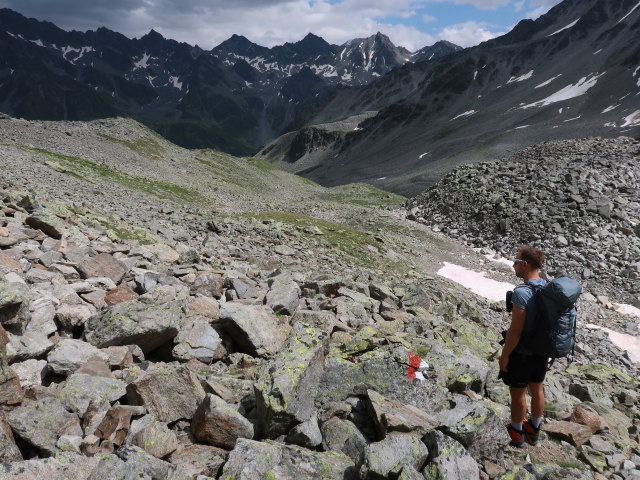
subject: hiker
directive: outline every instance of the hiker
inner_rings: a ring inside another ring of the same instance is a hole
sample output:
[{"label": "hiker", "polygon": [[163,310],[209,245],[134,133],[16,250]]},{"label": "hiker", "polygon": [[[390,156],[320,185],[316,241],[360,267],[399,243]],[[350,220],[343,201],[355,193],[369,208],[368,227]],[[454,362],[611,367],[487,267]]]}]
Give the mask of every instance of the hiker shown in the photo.
[{"label": "hiker", "polygon": [[[519,247],[513,266],[516,276],[523,279],[525,283],[515,288],[510,300],[512,304],[512,319],[506,334],[505,341],[499,361],[500,372],[499,376],[509,388],[511,400],[511,424],[506,427],[513,446],[524,447],[525,441],[532,445],[537,445],[544,410],[545,400],[543,387],[548,361],[547,357],[534,354],[524,343],[522,333],[530,332],[535,318],[534,289],[526,285],[529,284],[544,286],[548,282],[540,277],[540,269],[544,261],[544,254],[541,250],[528,246]],[[527,405],[526,400],[527,387],[531,396],[531,418],[526,420]]]}]

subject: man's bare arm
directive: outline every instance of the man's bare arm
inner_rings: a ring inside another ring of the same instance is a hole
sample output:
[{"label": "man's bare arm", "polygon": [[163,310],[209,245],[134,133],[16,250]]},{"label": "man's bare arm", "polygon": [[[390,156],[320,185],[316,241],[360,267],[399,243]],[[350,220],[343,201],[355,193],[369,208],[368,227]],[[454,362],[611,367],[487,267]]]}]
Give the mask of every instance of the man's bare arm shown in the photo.
[{"label": "man's bare arm", "polygon": [[526,321],[526,311],[513,304],[512,317],[511,323],[507,332],[501,356],[499,361],[501,370],[507,371],[508,358],[515,348],[520,340]]}]

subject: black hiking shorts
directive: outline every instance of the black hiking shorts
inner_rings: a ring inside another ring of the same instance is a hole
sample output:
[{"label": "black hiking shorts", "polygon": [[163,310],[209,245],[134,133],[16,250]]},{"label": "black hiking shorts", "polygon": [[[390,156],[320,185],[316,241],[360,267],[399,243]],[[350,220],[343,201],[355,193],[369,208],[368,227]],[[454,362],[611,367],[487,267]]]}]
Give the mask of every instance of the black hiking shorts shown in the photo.
[{"label": "black hiking shorts", "polygon": [[526,388],[528,383],[539,383],[543,382],[546,374],[548,362],[548,358],[536,355],[526,355],[515,351],[511,353],[507,367],[507,372],[500,371],[499,376],[507,386],[518,388]]}]

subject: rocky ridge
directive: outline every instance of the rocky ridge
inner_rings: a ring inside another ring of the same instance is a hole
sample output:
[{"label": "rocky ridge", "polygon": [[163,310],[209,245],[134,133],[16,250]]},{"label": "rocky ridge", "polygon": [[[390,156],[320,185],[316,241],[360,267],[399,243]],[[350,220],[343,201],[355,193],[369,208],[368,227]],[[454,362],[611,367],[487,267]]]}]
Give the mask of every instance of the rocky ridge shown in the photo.
[{"label": "rocky ridge", "polygon": [[[391,479],[424,478],[634,478],[640,466],[638,368],[600,332],[579,330],[576,360],[549,373],[547,424],[540,447],[517,450],[506,447],[507,391],[496,375],[497,340],[507,321],[502,305],[488,303],[428,273],[442,261],[423,252],[462,262],[470,254],[442,235],[394,217],[379,192],[363,196],[361,188],[330,190],[311,185],[305,197],[293,190],[271,200],[274,210],[251,211],[270,193],[228,185],[228,177],[212,179],[188,162],[171,179],[163,177],[166,159],[188,154],[161,142],[162,152],[152,159],[139,154],[141,148],[98,137],[104,125],[50,124],[19,122],[21,134],[1,147],[6,162],[0,199],[0,322],[6,335],[0,345],[1,461],[0,478],[185,479],[225,478]],[[38,145],[59,159],[88,157],[86,140],[110,148],[95,162],[113,169],[99,184],[88,169],[81,174],[41,163],[42,152],[21,148],[19,142],[37,138],[53,143]],[[115,182],[113,172],[143,174],[146,161],[155,166],[145,179],[194,186],[192,197],[158,197],[136,182]],[[594,323],[622,329],[638,326],[585,298],[581,310]],[[149,134],[135,124],[119,120],[109,124],[129,141]],[[428,362],[423,381],[407,379],[410,357],[417,354]],[[35,168],[42,181],[36,194],[23,189],[30,184],[24,168]],[[243,169],[241,159],[225,158],[218,168]],[[282,172],[280,188],[294,181]],[[150,215],[164,221],[151,230]],[[87,188],[99,188],[103,195],[87,195]],[[473,254],[471,264],[483,258]]]},{"label": "rocky ridge", "polygon": [[460,167],[450,173],[437,185],[406,203],[412,217],[470,245],[489,248],[507,257],[518,245],[529,244],[541,248],[547,255],[546,270],[551,276],[567,273],[577,278],[592,292],[640,306],[640,141],[625,137],[614,139],[597,138],[543,143],[518,152],[503,160]]}]

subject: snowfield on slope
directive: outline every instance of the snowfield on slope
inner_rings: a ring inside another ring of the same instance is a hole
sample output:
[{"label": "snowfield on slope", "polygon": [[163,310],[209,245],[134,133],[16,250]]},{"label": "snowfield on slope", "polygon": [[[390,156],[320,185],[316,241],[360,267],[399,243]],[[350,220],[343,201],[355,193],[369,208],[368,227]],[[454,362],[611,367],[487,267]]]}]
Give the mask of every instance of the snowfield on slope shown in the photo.
[{"label": "snowfield on slope", "polygon": [[551,95],[539,101],[519,107],[521,109],[526,109],[534,107],[546,106],[555,103],[563,101],[583,95],[596,84],[599,78],[603,76],[606,72],[601,73],[603,74],[592,74],[586,77],[582,77],[576,84],[571,84],[565,87]]}]

